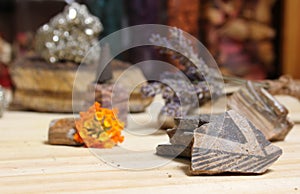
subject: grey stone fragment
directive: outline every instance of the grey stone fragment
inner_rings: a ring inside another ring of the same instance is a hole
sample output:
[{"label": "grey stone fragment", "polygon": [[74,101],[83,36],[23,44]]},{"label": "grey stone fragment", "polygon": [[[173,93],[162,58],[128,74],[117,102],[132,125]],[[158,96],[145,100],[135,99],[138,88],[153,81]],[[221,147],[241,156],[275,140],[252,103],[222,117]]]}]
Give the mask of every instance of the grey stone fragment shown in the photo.
[{"label": "grey stone fragment", "polygon": [[210,114],[201,114],[199,115],[193,115],[181,117],[178,117],[174,119],[176,128],[179,129],[187,130],[192,131],[196,128],[206,123],[210,122]]},{"label": "grey stone fragment", "polygon": [[188,146],[192,143],[194,136],[193,138],[193,133],[191,132],[177,131],[172,137],[171,139],[170,137],[170,143],[174,145],[179,145]]},{"label": "grey stone fragment", "polygon": [[190,158],[191,156],[191,147],[188,147],[180,145],[162,144],[164,145],[158,145],[156,149],[156,154],[161,156],[174,157],[181,157]]}]

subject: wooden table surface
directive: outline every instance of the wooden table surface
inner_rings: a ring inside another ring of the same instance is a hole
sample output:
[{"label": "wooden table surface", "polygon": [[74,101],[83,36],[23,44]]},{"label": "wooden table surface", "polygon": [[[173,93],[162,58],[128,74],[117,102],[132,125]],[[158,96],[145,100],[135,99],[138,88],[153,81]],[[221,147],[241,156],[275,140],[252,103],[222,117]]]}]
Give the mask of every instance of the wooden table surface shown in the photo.
[{"label": "wooden table surface", "polygon": [[[97,158],[86,148],[62,146],[54,146],[46,144],[49,121],[53,119],[65,117],[70,115],[27,112],[10,112],[5,112],[4,117],[0,119],[0,193],[39,193],[50,192],[61,193],[65,192],[69,193],[80,192],[85,193],[89,192],[94,193],[167,193],[225,193],[300,193],[300,124],[297,123],[284,142],[276,142],[275,144],[283,149],[283,155],[271,167],[268,172],[262,175],[246,175],[194,176],[188,176],[188,161],[181,159],[172,160],[167,164],[157,168],[145,170],[123,170],[113,167]],[[291,111],[290,117],[296,120],[300,119],[300,103],[294,99],[288,98],[283,98],[283,102],[288,106]],[[160,142],[168,139],[163,133],[159,133],[150,138],[141,139],[135,139],[135,147],[142,147],[153,140],[156,136]],[[139,119],[145,118],[145,115],[142,114],[133,116]],[[130,142],[132,137],[128,136],[125,141]],[[156,145],[150,145],[155,148]]]}]

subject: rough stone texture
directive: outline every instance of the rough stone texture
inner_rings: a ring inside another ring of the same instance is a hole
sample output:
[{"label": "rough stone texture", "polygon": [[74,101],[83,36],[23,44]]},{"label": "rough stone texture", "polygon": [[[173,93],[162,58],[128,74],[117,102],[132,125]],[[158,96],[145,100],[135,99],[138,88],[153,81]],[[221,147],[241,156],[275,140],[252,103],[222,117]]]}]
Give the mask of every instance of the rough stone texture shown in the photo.
[{"label": "rough stone texture", "polygon": [[281,104],[269,93],[264,89],[260,87],[256,86],[251,82],[247,82],[246,87],[242,88],[229,97],[228,102],[229,108],[234,110],[238,112],[244,116],[252,122],[257,128],[261,130],[268,140],[273,141],[277,141],[284,140],[286,136],[292,128],[294,124],[287,118],[288,110]]},{"label": "rough stone texture", "polygon": [[273,163],[283,154],[281,149],[271,144],[259,130],[248,120],[233,110],[230,110],[217,118],[216,122],[204,125],[194,130],[194,141],[192,149],[191,166],[191,173],[195,175],[208,174],[215,174],[227,172],[240,173],[251,173],[260,174],[265,172],[270,166]]},{"label": "rough stone texture", "polygon": [[200,126],[209,122],[210,120],[210,115],[208,114],[203,114],[199,115],[195,115],[180,117],[178,117],[174,119],[176,128],[181,129],[192,131],[196,128]]},{"label": "rough stone texture", "polygon": [[[91,89],[91,85],[95,80],[95,68],[91,68],[87,66],[82,67],[80,72],[77,72],[78,65],[71,62],[63,62],[51,64],[35,56],[26,56],[23,58],[19,58],[10,68],[11,74],[15,87],[15,92],[14,96],[13,107],[17,109],[26,109],[44,112],[77,112],[82,111],[87,102],[93,104],[95,100],[92,96],[88,96],[87,90]],[[109,105],[112,87],[111,84],[98,84],[98,89],[101,90],[100,94],[96,92],[96,99],[101,102],[103,107],[108,108],[112,108]],[[118,98],[116,103],[123,115],[127,112],[127,100],[126,103],[123,96],[118,94],[115,98]],[[120,61],[112,60],[111,64],[113,67],[120,66],[124,63]],[[76,98],[72,98],[73,92],[76,96]],[[76,77],[76,85],[73,84]],[[124,91],[121,88],[120,91]],[[125,121],[128,119],[122,119]]]},{"label": "rough stone texture", "polygon": [[177,156],[181,157],[190,158],[191,156],[191,147],[181,146],[183,145],[177,145],[165,144],[163,145],[158,145],[156,149],[156,151],[157,155],[171,157],[177,157]]},{"label": "rough stone texture", "polygon": [[193,138],[194,129],[200,127],[200,126],[209,122],[211,118],[213,119],[217,114],[212,117],[208,114],[202,114],[198,115],[192,115],[180,117],[175,117],[174,122],[175,127],[170,129],[167,129],[166,131],[168,135],[170,140],[170,144],[159,145],[157,148],[157,154],[160,155],[171,156],[186,157],[190,158],[191,149],[193,141],[194,136]]},{"label": "rough stone texture", "polygon": [[177,130],[175,134],[170,138],[170,143],[174,145],[178,145],[189,146],[191,143],[193,139],[193,132],[184,131],[180,130]]},{"label": "rough stone texture", "polygon": [[172,128],[174,129],[169,129],[166,131],[170,139],[169,139],[171,144],[166,144],[158,145],[156,151],[157,154],[163,156],[182,157],[186,157],[190,158],[191,149],[193,140],[193,132],[180,129]]},{"label": "rough stone texture", "polygon": [[76,129],[75,122],[74,118],[63,118],[65,119],[52,120],[49,127],[48,136],[48,143],[54,145],[82,145],[82,143],[77,143],[79,142],[74,141],[73,137],[76,132]]},{"label": "rough stone texture", "polygon": [[57,63],[49,65],[47,62],[37,57],[30,57],[28,56],[17,60],[10,68],[12,79],[15,86],[14,105],[19,108],[47,112],[73,112],[72,105],[72,95],[73,89],[76,93],[76,95],[80,96],[80,100],[75,100],[73,104],[78,105],[84,104],[85,99],[85,92],[87,89],[87,85],[94,80],[94,70],[88,68],[81,72],[77,78],[81,84],[74,88],[73,85],[76,75],[77,65],[71,62]]},{"label": "rough stone texture", "polygon": [[46,60],[50,63],[54,63],[60,61],[72,61],[78,63],[95,64],[99,61],[100,45],[96,44],[98,43],[98,38],[100,33],[103,29],[102,25],[98,18],[90,14],[86,6],[76,3],[72,3],[67,5],[63,11],[52,18],[49,23],[45,24],[38,29],[35,38],[35,50]]}]

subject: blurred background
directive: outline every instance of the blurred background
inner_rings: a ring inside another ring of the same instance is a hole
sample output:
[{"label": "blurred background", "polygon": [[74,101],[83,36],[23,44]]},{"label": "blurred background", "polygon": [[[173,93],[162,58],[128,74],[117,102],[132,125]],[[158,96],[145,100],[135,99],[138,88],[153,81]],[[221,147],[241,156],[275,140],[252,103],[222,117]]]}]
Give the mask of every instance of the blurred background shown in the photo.
[{"label": "blurred background", "polygon": [[[224,74],[232,75],[249,79],[257,79],[276,78],[282,74],[289,74],[296,78],[300,78],[300,70],[297,66],[300,57],[298,53],[300,49],[300,36],[298,24],[300,1],[295,0],[174,0],[79,0],[75,2],[86,4],[91,13],[99,17],[103,25],[104,29],[99,38],[103,37],[115,31],[128,26],[152,23],[164,24],[180,28],[198,38],[210,51]],[[5,41],[13,45],[14,58],[32,48],[35,31],[42,25],[46,23],[54,16],[63,10],[66,4],[72,2],[71,0],[0,0],[0,36]],[[133,63],[158,56],[145,48],[129,51],[119,58],[125,61]],[[10,87],[5,79],[8,73],[2,65],[0,71],[1,85]]]}]

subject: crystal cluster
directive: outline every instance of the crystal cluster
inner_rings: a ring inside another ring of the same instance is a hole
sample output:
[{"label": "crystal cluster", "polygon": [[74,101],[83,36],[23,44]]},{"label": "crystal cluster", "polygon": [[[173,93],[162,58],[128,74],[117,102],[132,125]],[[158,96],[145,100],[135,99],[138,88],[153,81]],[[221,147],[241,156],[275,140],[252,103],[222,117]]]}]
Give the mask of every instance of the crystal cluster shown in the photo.
[{"label": "crystal cluster", "polygon": [[[165,101],[165,105],[162,109],[160,115],[165,115],[175,117],[186,115],[190,110],[211,99],[219,97],[223,94],[222,86],[223,86],[216,69],[208,66],[205,61],[196,54],[190,40],[185,37],[182,33],[182,31],[176,28],[171,28],[169,37],[162,37],[158,34],[152,35],[150,42],[160,47],[160,53],[168,55],[173,59],[180,64],[181,73],[166,72],[162,73],[161,78],[158,82],[152,82],[142,88],[142,93],[146,96],[154,96],[157,94],[161,93]],[[179,92],[174,92],[177,88]],[[179,53],[184,53],[184,56]],[[197,99],[194,98],[195,95]]]},{"label": "crystal cluster", "polygon": [[89,64],[93,64],[99,59],[100,51],[100,47],[101,46],[97,45],[98,41],[98,36],[103,29],[102,25],[98,18],[90,14],[86,6],[77,3],[73,3],[65,7],[64,11],[60,13],[51,19],[50,22],[40,27],[37,32],[36,37],[35,49],[44,59],[51,63],[54,63],[58,61],[72,61],[76,63],[81,63],[83,59],[85,63]]}]

